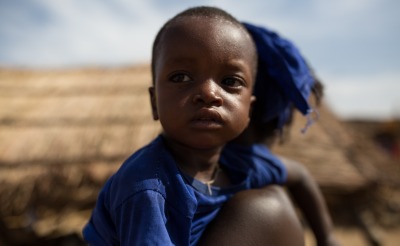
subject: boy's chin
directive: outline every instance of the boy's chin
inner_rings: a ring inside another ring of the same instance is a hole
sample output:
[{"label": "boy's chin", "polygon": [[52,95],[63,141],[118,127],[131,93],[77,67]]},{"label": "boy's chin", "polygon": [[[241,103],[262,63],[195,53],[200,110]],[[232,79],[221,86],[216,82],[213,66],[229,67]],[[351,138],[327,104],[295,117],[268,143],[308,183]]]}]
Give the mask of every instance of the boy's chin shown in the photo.
[{"label": "boy's chin", "polygon": [[170,147],[172,147],[177,146],[175,147],[191,150],[207,151],[208,150],[218,150],[224,146],[228,140],[224,139],[220,139],[215,137],[205,136],[200,137],[192,136],[189,138],[172,138],[167,136],[167,142],[169,142]]}]

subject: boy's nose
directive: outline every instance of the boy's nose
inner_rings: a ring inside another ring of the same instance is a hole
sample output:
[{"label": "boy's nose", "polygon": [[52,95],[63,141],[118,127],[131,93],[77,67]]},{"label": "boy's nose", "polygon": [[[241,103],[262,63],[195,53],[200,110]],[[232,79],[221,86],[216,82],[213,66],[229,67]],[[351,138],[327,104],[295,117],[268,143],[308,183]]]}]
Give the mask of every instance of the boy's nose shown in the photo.
[{"label": "boy's nose", "polygon": [[193,102],[196,103],[203,103],[207,105],[208,106],[221,106],[223,102],[223,100],[220,94],[221,87],[214,81],[212,80],[208,80],[199,84],[198,87],[197,93],[194,94],[193,98]]}]

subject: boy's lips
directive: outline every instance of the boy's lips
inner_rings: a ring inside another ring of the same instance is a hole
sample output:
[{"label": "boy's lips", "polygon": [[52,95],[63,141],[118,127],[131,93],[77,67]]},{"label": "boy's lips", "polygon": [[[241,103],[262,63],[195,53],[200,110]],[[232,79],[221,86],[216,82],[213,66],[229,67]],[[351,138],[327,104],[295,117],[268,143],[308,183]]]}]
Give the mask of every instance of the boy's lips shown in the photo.
[{"label": "boy's lips", "polygon": [[203,108],[202,107],[195,115],[192,119],[191,121],[192,125],[193,126],[197,128],[206,128],[208,129],[213,128],[220,127],[222,126],[224,121],[223,120],[219,112],[213,109]]}]

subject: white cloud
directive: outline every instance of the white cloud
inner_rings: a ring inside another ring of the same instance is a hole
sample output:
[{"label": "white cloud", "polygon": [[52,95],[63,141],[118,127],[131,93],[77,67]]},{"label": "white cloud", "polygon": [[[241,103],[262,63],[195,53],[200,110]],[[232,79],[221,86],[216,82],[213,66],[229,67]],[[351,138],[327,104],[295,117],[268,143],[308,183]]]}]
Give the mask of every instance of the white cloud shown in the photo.
[{"label": "white cloud", "polygon": [[327,103],[331,105],[334,111],[344,118],[352,118],[356,117],[363,118],[375,118],[388,119],[400,116],[400,99],[399,95],[400,87],[400,73],[395,73],[376,74],[373,76],[343,76],[331,75],[324,76],[324,83],[326,87]]},{"label": "white cloud", "polygon": [[59,67],[67,65],[100,65],[128,63],[139,61],[148,61],[150,56],[150,47],[156,32],[163,20],[163,16],[158,13],[156,8],[145,1],[141,1],[133,5],[126,1],[113,2],[113,6],[108,6],[104,2],[92,1],[39,1],[39,7],[51,17],[51,24],[29,23],[29,17],[15,15],[11,22],[17,17],[16,21],[21,23],[22,29],[17,29],[10,25],[5,25],[6,33],[17,38],[17,42],[2,50],[9,61],[0,61],[28,66],[39,67]]}]

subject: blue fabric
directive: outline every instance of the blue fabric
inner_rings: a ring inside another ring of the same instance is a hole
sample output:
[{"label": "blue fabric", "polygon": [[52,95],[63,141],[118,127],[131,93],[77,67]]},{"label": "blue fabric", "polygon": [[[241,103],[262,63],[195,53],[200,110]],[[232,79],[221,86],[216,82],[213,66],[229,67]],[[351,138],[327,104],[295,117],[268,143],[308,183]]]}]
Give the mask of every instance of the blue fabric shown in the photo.
[{"label": "blue fabric", "polygon": [[84,229],[83,234],[86,241],[91,245],[189,245],[191,221],[197,206],[193,191],[187,187],[171,155],[166,150],[161,137],[157,137],[152,143],[133,154],[107,182],[100,193],[90,221]]},{"label": "blue fabric", "polygon": [[[251,186],[254,188],[262,187],[266,185],[273,184],[282,184],[286,183],[287,179],[287,171],[283,163],[274,155],[270,151],[265,145],[261,144],[255,144],[247,146],[232,143],[228,143],[225,147],[222,153],[224,158],[233,159],[238,163],[245,163],[252,166],[252,170],[254,170],[259,173],[255,174],[249,173],[252,177],[252,182]],[[242,172],[241,168],[244,167],[237,165],[239,166],[232,167]]]},{"label": "blue fabric", "polygon": [[[190,232],[191,230],[190,245],[197,245],[197,244],[201,237],[208,224],[215,218],[219,211],[223,203],[224,203],[235,193],[228,193],[221,195],[221,194],[213,196],[195,190],[195,193],[198,206],[194,215],[192,222]],[[213,192],[217,191],[214,188]]]},{"label": "blue fabric", "polygon": [[227,189],[220,189],[214,186],[215,196],[206,196],[197,188],[179,171],[173,158],[164,145],[163,139],[160,135],[152,142],[132,155],[107,182],[100,193],[90,220],[83,230],[84,239],[91,245],[195,245],[198,241],[209,222],[214,219],[223,203],[239,190],[262,187],[272,183],[283,183],[286,178],[286,172],[283,166],[279,162],[275,163],[265,151],[258,146],[244,147],[232,145],[231,147],[225,148],[220,159],[221,164],[234,184],[233,186]]},{"label": "blue fabric", "polygon": [[247,23],[243,23],[255,42],[258,55],[258,68],[254,92],[258,102],[264,106],[263,120],[267,122],[277,117],[279,122],[279,127],[282,127],[287,121],[289,117],[291,103],[303,114],[306,115],[313,111],[307,101],[313,85],[315,81],[309,68],[306,62],[295,45],[286,39],[282,38],[276,33],[266,28]]},{"label": "blue fabric", "polygon": [[[252,185],[249,178],[246,173],[236,172],[229,172],[230,176],[240,183],[238,183],[226,188],[211,186],[212,193],[210,195],[209,191],[208,186],[201,182],[187,175],[183,174],[183,175],[187,181],[187,185],[192,187],[198,204],[194,217],[192,221],[191,230],[191,236],[190,245],[197,245],[197,244],[208,224],[215,218],[219,211],[223,203],[224,203],[234,194],[240,191],[248,189],[253,186]],[[221,166],[225,170],[230,170],[230,167]]]}]

